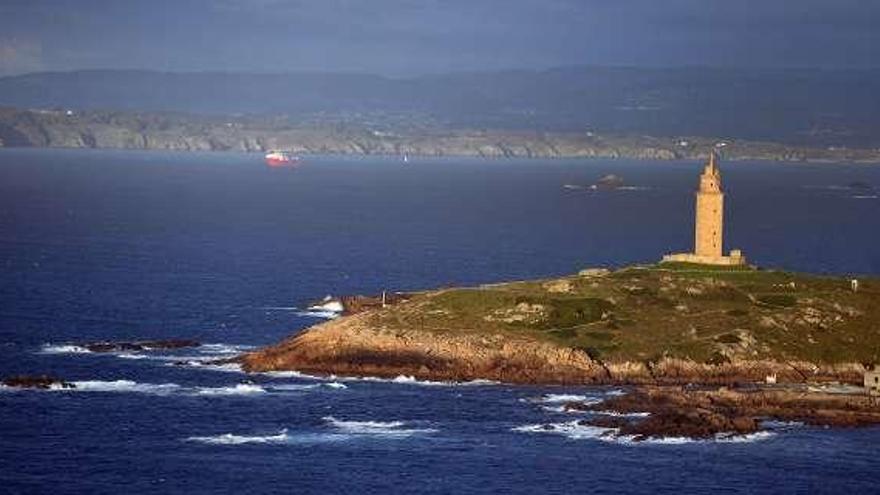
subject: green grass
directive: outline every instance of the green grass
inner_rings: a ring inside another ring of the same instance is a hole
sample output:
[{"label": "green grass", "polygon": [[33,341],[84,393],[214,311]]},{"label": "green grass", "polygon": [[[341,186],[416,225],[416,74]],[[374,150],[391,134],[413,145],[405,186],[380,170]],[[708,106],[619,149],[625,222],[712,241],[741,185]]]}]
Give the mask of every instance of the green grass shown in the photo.
[{"label": "green grass", "polygon": [[[859,293],[851,292],[848,279],[759,270],[692,270],[693,266],[656,266],[623,269],[601,277],[567,277],[563,279],[518,282],[471,289],[454,289],[418,294],[409,303],[393,306],[376,315],[376,323],[390,329],[414,329],[443,333],[483,333],[533,339],[600,354],[606,360],[649,360],[661,356],[683,357],[705,362],[727,359],[718,352],[742,352],[749,358],[805,359],[814,362],[873,362],[880,359],[880,282],[862,278]],[[504,320],[517,313],[519,304],[538,305],[542,309],[519,320]],[[823,325],[808,322],[808,311],[819,311]],[[557,292],[559,284],[570,288],[569,292]],[[752,336],[746,340],[740,339],[741,331]]]},{"label": "green grass", "polygon": [[592,323],[601,320],[602,316],[613,309],[613,304],[603,299],[592,297],[569,299],[551,299],[542,303],[550,308],[550,313],[549,317],[543,325],[548,328],[565,328]]},{"label": "green grass", "polygon": [[783,308],[794,307],[797,303],[797,298],[790,294],[761,294],[757,296],[757,301],[762,304],[775,307]]}]

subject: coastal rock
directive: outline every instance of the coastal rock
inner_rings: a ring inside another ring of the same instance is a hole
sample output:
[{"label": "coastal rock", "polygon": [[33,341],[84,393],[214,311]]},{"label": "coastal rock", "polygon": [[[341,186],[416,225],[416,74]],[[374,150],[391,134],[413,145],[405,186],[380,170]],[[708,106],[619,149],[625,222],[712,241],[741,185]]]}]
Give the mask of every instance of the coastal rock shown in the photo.
[{"label": "coastal rock", "polygon": [[612,272],[608,269],[604,268],[587,268],[589,269],[584,269],[578,272],[578,275],[582,277],[592,278],[599,277],[604,277],[610,274]]},{"label": "coastal rock", "polygon": [[[790,388],[759,388],[731,389],[727,388],[690,390],[682,387],[639,387],[619,396],[610,398],[599,404],[571,405],[574,410],[603,412],[612,411],[621,415],[612,419],[600,415],[583,421],[594,426],[617,428],[617,435],[633,436],[636,441],[659,437],[712,438],[720,435],[741,435],[759,431],[761,421],[769,419],[823,426],[853,427],[880,424],[880,407],[867,396],[811,392]],[[645,418],[619,419],[631,413],[648,413]]]},{"label": "coastal rock", "polygon": [[5,379],[1,382],[4,386],[18,388],[48,389],[53,388],[58,388],[69,389],[76,388],[74,384],[63,380],[59,378],[48,375],[17,375]]},{"label": "coastal rock", "polygon": [[98,353],[107,352],[140,351],[161,350],[170,350],[193,347],[197,347],[201,345],[198,341],[187,339],[173,339],[171,340],[156,340],[142,341],[100,342],[84,344],[83,346],[90,351]]}]

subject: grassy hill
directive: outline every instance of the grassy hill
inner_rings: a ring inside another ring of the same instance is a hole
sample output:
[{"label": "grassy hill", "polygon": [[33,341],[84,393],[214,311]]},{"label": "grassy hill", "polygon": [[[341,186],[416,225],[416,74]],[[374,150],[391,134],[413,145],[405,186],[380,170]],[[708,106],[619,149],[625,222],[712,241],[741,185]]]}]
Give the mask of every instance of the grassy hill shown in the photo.
[{"label": "grassy hill", "polygon": [[717,268],[666,262],[659,265],[626,269],[599,276],[575,276],[552,280],[522,282],[421,294],[405,305],[375,315],[375,324],[390,328],[412,328],[440,333],[491,332],[522,336],[582,350],[594,357],[610,360],[656,360],[666,355],[706,362],[729,361],[732,357],[766,359],[795,359],[829,363],[849,361],[870,362],[880,361],[880,286],[876,280],[860,280],[858,293],[851,290],[850,280],[747,268]]}]

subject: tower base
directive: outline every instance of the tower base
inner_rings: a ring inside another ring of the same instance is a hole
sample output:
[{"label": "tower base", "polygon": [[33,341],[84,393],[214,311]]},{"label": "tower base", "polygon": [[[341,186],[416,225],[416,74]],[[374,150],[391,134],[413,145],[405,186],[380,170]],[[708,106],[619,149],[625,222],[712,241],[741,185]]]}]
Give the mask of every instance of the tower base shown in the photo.
[{"label": "tower base", "polygon": [[746,259],[739,250],[732,250],[729,256],[703,256],[692,253],[676,253],[663,256],[662,262],[680,262],[713,265],[733,266],[746,265]]}]

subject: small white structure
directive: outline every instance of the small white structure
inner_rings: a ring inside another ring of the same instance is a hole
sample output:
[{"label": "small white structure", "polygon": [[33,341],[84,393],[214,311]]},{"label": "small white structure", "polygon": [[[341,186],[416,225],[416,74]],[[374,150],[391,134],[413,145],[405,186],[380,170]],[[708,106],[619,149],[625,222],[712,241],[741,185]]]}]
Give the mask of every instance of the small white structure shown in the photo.
[{"label": "small white structure", "polygon": [[853,292],[857,292],[858,291],[859,283],[858,279],[851,279],[851,288]]},{"label": "small white structure", "polygon": [[864,385],[866,394],[873,396],[880,396],[880,371],[876,367],[871,371],[866,371],[864,375]]}]

